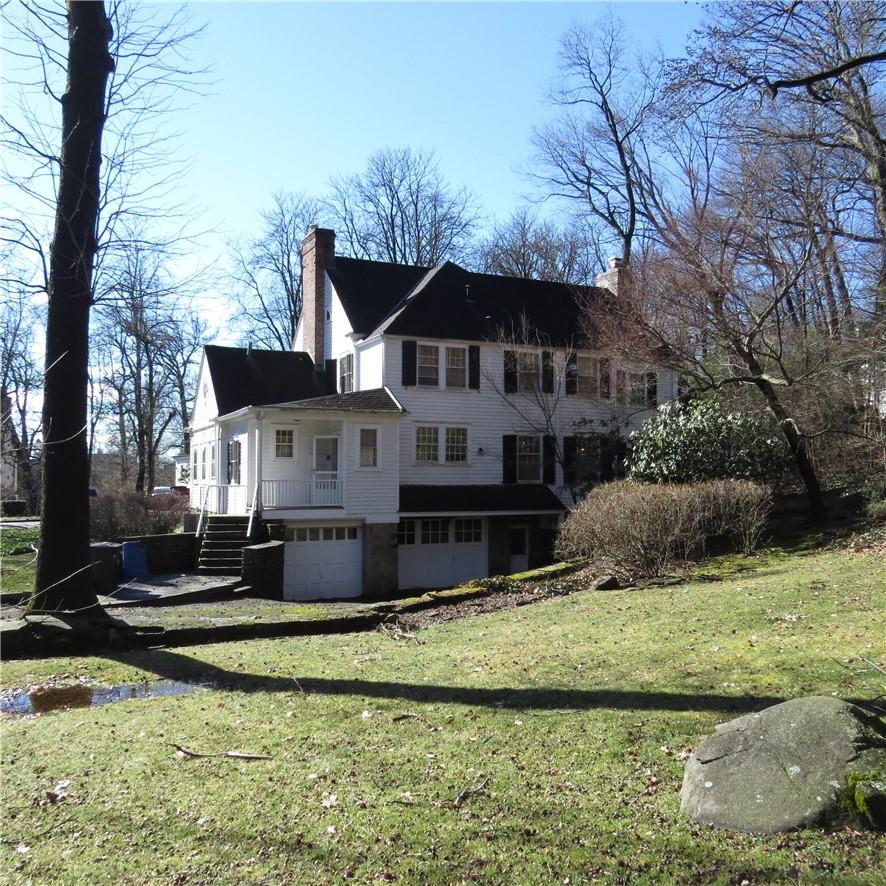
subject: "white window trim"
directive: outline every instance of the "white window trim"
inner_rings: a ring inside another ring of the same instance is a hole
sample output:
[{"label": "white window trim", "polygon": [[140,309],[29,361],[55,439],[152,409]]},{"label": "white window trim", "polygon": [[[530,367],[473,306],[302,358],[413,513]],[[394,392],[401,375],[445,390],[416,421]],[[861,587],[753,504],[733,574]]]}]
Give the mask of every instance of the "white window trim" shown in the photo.
[{"label": "white window trim", "polygon": [[[443,362],[443,377],[441,380],[441,386],[449,390],[458,391],[464,391],[468,389],[469,385],[469,374],[470,370],[469,365],[470,358],[469,353],[469,347],[464,345],[451,345],[447,344],[442,347]],[[456,350],[461,351],[464,357],[464,385],[449,385],[447,377],[448,371],[448,350]]]},{"label": "white window trim", "polygon": [[[471,441],[472,433],[470,423],[466,422],[439,424],[431,422],[420,422],[413,425],[413,441],[412,450],[413,466],[420,467],[446,467],[450,468],[467,467],[472,464],[471,455]],[[465,430],[467,435],[466,446],[466,457],[464,461],[446,461],[446,428],[460,428]],[[417,440],[419,428],[437,428],[437,461],[422,461],[417,458]]]},{"label": "white window trim", "polygon": [[341,390],[342,370],[342,361],[349,357],[351,360],[351,386],[349,392],[354,392],[357,390],[356,381],[356,360],[354,352],[346,352],[337,358],[337,373],[336,384],[341,394],[345,392]]},{"label": "white window trim", "polygon": [[[355,470],[366,472],[382,472],[382,426],[373,424],[361,424],[356,427],[356,443]],[[365,466],[361,464],[361,450],[362,450],[360,438],[362,430],[372,430],[376,432],[376,466]]]},{"label": "white window trim", "polygon": [[[445,350],[443,353],[443,360],[441,361],[441,346],[436,343],[431,343],[418,341],[416,345],[416,387],[424,389],[445,389]],[[421,348],[427,348],[436,350],[437,356],[437,384],[432,384],[423,383],[419,380],[420,376],[420,357],[419,352]]]},{"label": "white window trim", "polygon": [[[517,484],[538,484],[543,482],[544,472],[544,435],[535,432],[531,433],[517,434],[517,450],[515,468],[516,480]],[[521,479],[520,474],[520,453],[519,444],[520,438],[534,438],[538,443],[538,470],[536,478],[525,479]]]},{"label": "white window trim", "polygon": [[[287,463],[293,463],[297,458],[297,452],[298,434],[296,430],[290,427],[272,426],[273,434],[271,439],[272,453],[272,460]],[[277,441],[276,439],[277,431],[292,431],[292,442],[293,452],[292,456],[277,456]]]}]

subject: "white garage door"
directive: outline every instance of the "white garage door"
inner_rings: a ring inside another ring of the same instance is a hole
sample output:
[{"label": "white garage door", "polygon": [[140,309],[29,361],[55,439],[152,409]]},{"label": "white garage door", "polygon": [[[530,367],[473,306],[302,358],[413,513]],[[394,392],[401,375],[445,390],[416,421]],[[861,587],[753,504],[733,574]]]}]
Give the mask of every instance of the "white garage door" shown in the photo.
[{"label": "white garage door", "polygon": [[399,585],[401,589],[420,588],[446,588],[455,587],[473,579],[488,577],[488,549],[483,521],[479,520],[433,520],[401,521],[398,537]]},{"label": "white garage door", "polygon": [[362,530],[358,527],[300,527],[295,530],[296,540],[285,543],[284,588],[284,600],[307,600],[360,597],[362,590]]}]

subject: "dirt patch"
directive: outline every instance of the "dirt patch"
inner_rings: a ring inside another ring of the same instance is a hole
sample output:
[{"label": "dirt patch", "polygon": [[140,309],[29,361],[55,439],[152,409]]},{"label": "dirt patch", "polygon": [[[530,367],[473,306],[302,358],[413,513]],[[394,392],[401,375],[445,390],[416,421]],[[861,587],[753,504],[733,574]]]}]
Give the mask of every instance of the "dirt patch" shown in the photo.
[{"label": "dirt patch", "polygon": [[528,590],[523,591],[495,593],[487,597],[471,599],[458,603],[452,603],[411,613],[402,613],[396,616],[396,623],[402,630],[409,631],[419,630],[438,624],[482,614],[506,610],[538,602],[546,598],[545,594]]}]

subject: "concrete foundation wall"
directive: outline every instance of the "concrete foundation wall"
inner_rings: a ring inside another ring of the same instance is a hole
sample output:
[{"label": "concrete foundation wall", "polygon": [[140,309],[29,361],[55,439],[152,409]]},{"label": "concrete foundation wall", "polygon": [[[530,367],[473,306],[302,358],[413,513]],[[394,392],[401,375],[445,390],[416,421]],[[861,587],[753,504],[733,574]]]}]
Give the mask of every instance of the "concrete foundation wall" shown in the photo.
[{"label": "concrete foundation wall", "polygon": [[397,523],[386,524],[365,524],[363,528],[363,595],[368,598],[389,596],[395,594],[399,588],[398,573],[399,566],[397,540]]}]

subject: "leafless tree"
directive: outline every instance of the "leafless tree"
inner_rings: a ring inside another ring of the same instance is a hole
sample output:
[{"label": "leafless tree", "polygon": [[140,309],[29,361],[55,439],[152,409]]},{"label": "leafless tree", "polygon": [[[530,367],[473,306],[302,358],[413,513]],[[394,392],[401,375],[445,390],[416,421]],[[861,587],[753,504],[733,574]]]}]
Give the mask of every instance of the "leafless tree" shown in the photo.
[{"label": "leafless tree", "polygon": [[310,225],[316,223],[321,211],[318,201],[302,193],[279,193],[274,195],[273,207],[261,213],[261,230],[258,236],[243,243],[231,245],[233,273],[239,285],[232,295],[240,312],[238,322],[241,336],[245,341],[267,349],[290,350],[302,307],[302,280],[300,256],[301,243]]},{"label": "leafless tree", "polygon": [[355,257],[422,266],[433,266],[447,260],[458,261],[468,257],[471,237],[477,223],[477,214],[472,197],[466,189],[455,189],[446,182],[433,154],[406,148],[388,148],[371,155],[363,173],[332,179],[327,209],[337,233],[338,242]]},{"label": "leafless tree", "polygon": [[625,34],[619,21],[611,13],[588,27],[577,25],[570,29],[561,41],[559,80],[551,90],[551,100],[562,112],[558,120],[535,131],[536,165],[533,175],[550,196],[567,199],[595,226],[601,241],[615,249],[625,265],[630,263],[635,244],[644,226],[636,169],[636,156],[662,87],[658,73],[644,73],[639,65],[632,67]]},{"label": "leafless tree", "polygon": [[560,230],[549,221],[541,220],[528,209],[524,207],[518,209],[504,222],[494,226],[489,237],[479,245],[477,260],[480,270],[488,273],[577,284],[589,284],[593,282],[595,271],[602,263],[595,241],[579,222],[573,225],[566,224]]},{"label": "leafless tree", "polygon": [[33,405],[34,396],[42,387],[42,375],[35,350],[34,329],[43,320],[28,292],[5,290],[0,305],[0,392],[4,405],[3,422],[8,424],[19,476],[21,480],[29,515],[38,513],[38,487],[32,463],[39,452],[40,417]]}]

